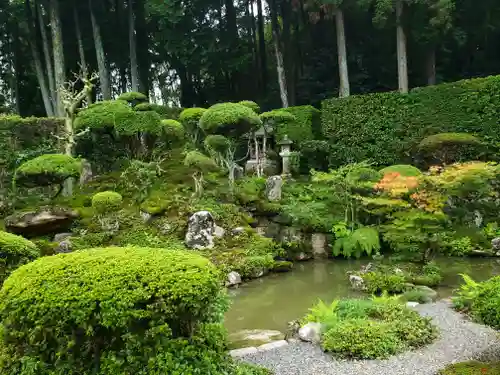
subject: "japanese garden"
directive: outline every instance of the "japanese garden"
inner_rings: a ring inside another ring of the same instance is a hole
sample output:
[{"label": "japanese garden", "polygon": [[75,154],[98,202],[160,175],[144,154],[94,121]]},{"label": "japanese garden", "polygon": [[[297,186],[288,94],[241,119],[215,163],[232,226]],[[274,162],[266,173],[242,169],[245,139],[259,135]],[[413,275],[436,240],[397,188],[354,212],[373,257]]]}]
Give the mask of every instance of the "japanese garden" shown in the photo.
[{"label": "japanese garden", "polygon": [[500,3],[495,1],[447,0],[105,0],[0,0],[0,375],[500,375]]}]

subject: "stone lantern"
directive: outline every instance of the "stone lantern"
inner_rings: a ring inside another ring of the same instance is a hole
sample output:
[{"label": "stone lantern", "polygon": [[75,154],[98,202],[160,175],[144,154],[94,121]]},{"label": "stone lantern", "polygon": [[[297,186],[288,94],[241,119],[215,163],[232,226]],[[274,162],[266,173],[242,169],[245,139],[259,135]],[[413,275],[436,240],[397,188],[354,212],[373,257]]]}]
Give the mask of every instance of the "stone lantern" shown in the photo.
[{"label": "stone lantern", "polygon": [[291,150],[291,146],[294,142],[287,137],[286,133],[283,138],[278,144],[281,148],[281,150],[279,154],[282,158],[282,175],[286,177],[291,175],[290,164]]}]

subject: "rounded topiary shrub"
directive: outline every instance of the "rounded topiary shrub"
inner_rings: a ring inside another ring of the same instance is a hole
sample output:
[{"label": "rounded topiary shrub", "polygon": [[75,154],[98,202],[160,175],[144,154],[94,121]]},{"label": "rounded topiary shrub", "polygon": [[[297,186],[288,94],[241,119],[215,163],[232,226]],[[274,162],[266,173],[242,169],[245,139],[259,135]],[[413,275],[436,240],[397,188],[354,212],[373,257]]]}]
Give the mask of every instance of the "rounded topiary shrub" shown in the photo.
[{"label": "rounded topiary shrub", "polygon": [[423,174],[422,173],[417,167],[410,165],[406,165],[402,164],[400,165],[395,165],[389,166],[380,170],[380,172],[382,176],[390,173],[397,173],[405,177],[417,177]]},{"label": "rounded topiary shrub", "polygon": [[20,268],[7,279],[0,293],[0,316],[2,328],[0,351],[0,372],[4,375],[68,375],[97,374],[101,375],[124,374],[228,374],[224,370],[229,365],[224,354],[225,338],[219,323],[226,304],[220,288],[220,273],[208,260],[193,253],[163,249],[110,247],[92,249],[42,258]]},{"label": "rounded topiary shrub", "polygon": [[477,160],[483,153],[483,143],[479,138],[471,134],[465,133],[441,133],[425,137],[418,145],[418,152],[421,159],[429,164],[430,163],[448,164],[461,161]]},{"label": "rounded topiary shrub", "polygon": [[39,256],[39,252],[36,245],[30,241],[20,236],[6,232],[0,230],[0,284],[4,281],[7,276],[16,268],[33,260]]},{"label": "rounded topiary shrub", "polygon": [[113,191],[106,191],[100,192],[95,194],[92,198],[92,206],[98,214],[103,214],[118,211],[120,208],[123,200],[121,194]]},{"label": "rounded topiary shrub", "polygon": [[248,100],[244,100],[237,103],[240,104],[250,108],[256,113],[260,113],[261,110],[259,105],[256,102]]},{"label": "rounded topiary shrub", "polygon": [[372,188],[382,177],[382,174],[374,169],[369,167],[361,167],[351,170],[346,176],[346,181],[353,185],[363,187],[368,187]]},{"label": "rounded topiary shrub", "polygon": [[202,130],[209,134],[218,134],[235,137],[243,135],[257,129],[263,124],[258,114],[248,107],[237,103],[220,103],[212,106],[204,113],[200,119],[199,125]]},{"label": "rounded topiary shrub", "polygon": [[147,96],[145,94],[138,92],[128,92],[121,94],[118,98],[118,100],[122,100],[131,103],[140,103],[147,102],[148,100]]},{"label": "rounded topiary shrub", "polygon": [[77,178],[81,172],[81,161],[65,154],[45,154],[30,160],[20,165],[16,171],[15,178],[16,183],[27,187],[46,186],[57,184],[61,184],[67,179],[72,177]]}]

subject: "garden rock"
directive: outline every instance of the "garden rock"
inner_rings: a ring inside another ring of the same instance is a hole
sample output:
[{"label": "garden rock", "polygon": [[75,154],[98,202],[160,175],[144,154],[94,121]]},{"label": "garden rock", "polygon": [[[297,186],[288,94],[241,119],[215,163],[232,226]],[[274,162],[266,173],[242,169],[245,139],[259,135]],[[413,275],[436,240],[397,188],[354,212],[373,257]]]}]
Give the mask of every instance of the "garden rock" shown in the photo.
[{"label": "garden rock", "polygon": [[413,289],[421,292],[424,293],[428,302],[432,302],[437,300],[438,295],[436,291],[429,287],[421,285],[416,285]]},{"label": "garden rock", "polygon": [[93,176],[92,169],[90,162],[87,160],[83,159],[81,162],[81,171],[80,178],[79,182],[80,186],[83,185],[92,180]]},{"label": "garden rock", "polygon": [[214,232],[215,237],[221,238],[225,235],[225,231],[222,227],[215,225]]},{"label": "garden rock", "polygon": [[55,207],[43,207],[34,211],[32,211],[15,213],[5,218],[5,226],[7,231],[29,238],[57,233],[68,229],[76,218],[78,217],[78,213],[70,209]]},{"label": "garden rock", "polygon": [[54,251],[56,254],[65,253],[69,253],[73,251],[72,246],[70,239],[71,238],[68,238],[60,242],[54,250]]},{"label": "garden rock", "polygon": [[350,275],[349,277],[349,281],[351,285],[352,288],[356,290],[363,290],[365,286],[363,278],[357,275]]},{"label": "garden rock", "polygon": [[299,329],[298,334],[299,337],[302,341],[315,343],[319,343],[321,338],[321,324],[319,323],[312,322],[308,323]]},{"label": "garden rock", "polygon": [[60,242],[67,239],[68,238],[73,236],[73,234],[71,233],[59,233],[54,236],[53,242]]},{"label": "garden rock", "polygon": [[287,272],[291,271],[293,267],[293,263],[288,261],[275,261],[274,265],[272,270],[275,272]]},{"label": "garden rock", "polygon": [[242,283],[241,275],[237,272],[233,271],[228,274],[226,284],[227,287],[233,287],[237,286]]},{"label": "garden rock", "polygon": [[232,358],[238,358],[243,357],[247,355],[253,354],[258,352],[257,348],[255,347],[245,347],[247,348],[234,349],[229,351],[229,353]]},{"label": "garden rock", "polygon": [[491,243],[493,250],[497,252],[500,251],[500,237],[495,237],[491,242]]},{"label": "garden rock", "polygon": [[253,330],[244,330],[237,332],[229,334],[228,339],[229,337],[230,347],[233,348],[256,347],[265,344],[277,341],[283,340],[285,336],[282,332],[275,330],[262,330],[257,329]]},{"label": "garden rock", "polygon": [[270,176],[266,181],[266,196],[269,201],[277,201],[281,200],[283,180],[281,176],[277,175],[275,176]]},{"label": "garden rock", "polygon": [[188,229],[185,236],[185,242],[188,247],[194,249],[210,249],[214,247],[215,223],[213,217],[209,211],[200,211],[195,213],[189,218],[188,225]]}]

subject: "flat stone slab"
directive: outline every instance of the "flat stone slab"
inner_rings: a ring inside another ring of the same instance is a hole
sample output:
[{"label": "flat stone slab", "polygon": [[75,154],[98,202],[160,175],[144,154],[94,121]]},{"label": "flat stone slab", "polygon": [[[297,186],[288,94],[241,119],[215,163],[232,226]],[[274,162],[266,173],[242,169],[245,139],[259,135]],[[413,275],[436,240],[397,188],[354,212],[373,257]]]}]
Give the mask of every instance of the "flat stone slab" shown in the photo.
[{"label": "flat stone slab", "polygon": [[287,344],[289,343],[285,340],[278,340],[280,341],[275,341],[270,343],[264,344],[258,347],[258,351],[265,351],[272,350],[282,347],[289,345]]},{"label": "flat stone slab", "polygon": [[258,352],[258,349],[255,347],[248,347],[244,348],[236,349],[229,351],[230,356],[234,358],[239,358],[244,356],[253,354]]},{"label": "flat stone slab", "polygon": [[491,328],[472,322],[461,314],[454,311],[451,307],[449,301],[439,301],[434,303],[419,305],[413,308],[423,316],[430,317],[439,330],[439,337],[435,342],[422,348],[397,355],[385,360],[338,360],[326,353],[317,345],[301,342],[291,342],[287,345],[267,351],[257,351],[239,358],[245,361],[265,367],[273,371],[275,375],[424,375],[434,375],[441,369],[450,364],[475,359],[490,361],[500,358],[500,339],[496,331]]}]

